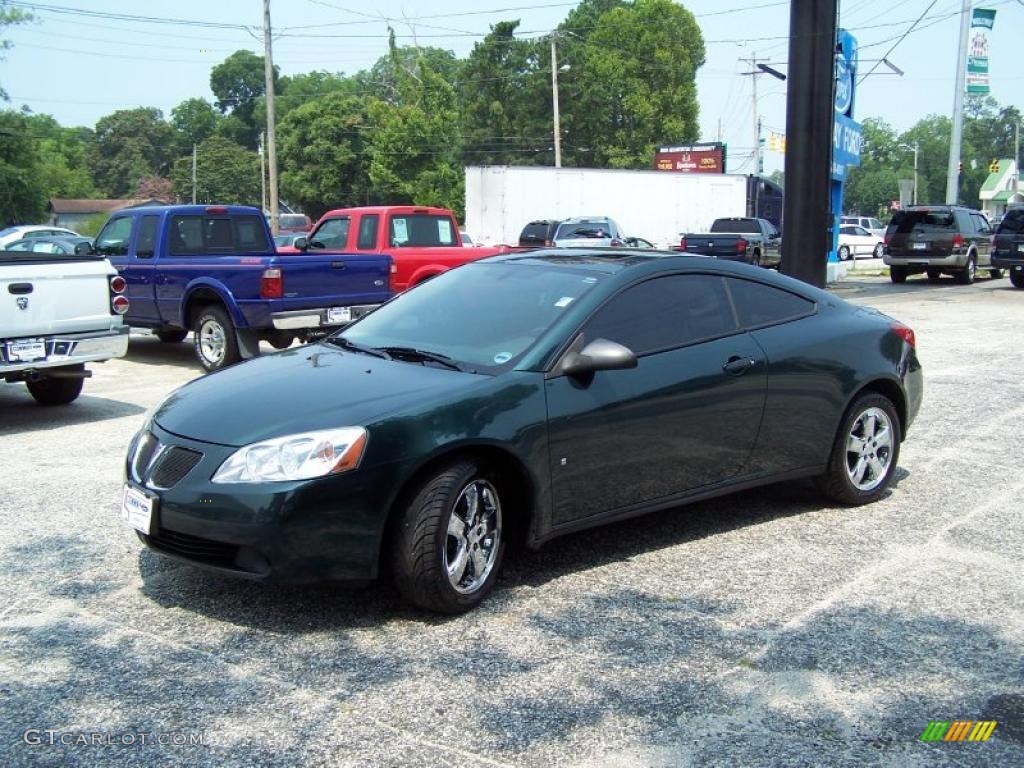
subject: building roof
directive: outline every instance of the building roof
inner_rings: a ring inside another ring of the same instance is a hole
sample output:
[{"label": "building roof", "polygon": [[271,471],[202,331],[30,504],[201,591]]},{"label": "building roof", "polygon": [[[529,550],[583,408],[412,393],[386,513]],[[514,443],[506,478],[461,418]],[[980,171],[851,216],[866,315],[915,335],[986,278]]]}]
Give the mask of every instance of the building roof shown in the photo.
[{"label": "building roof", "polygon": [[1004,178],[1013,171],[1014,159],[1000,159],[997,164],[998,169],[988,175],[981,188],[980,192],[996,192],[1007,185],[1003,182]]},{"label": "building roof", "polygon": [[1015,193],[1012,189],[1008,189],[995,193],[992,199],[995,202],[1007,203],[1013,200],[1014,197],[1024,197],[1024,191]]},{"label": "building roof", "polygon": [[148,205],[161,205],[162,201],[151,199],[69,199],[51,198],[47,207],[48,211],[57,214],[86,214],[107,213],[129,207],[134,207]]}]

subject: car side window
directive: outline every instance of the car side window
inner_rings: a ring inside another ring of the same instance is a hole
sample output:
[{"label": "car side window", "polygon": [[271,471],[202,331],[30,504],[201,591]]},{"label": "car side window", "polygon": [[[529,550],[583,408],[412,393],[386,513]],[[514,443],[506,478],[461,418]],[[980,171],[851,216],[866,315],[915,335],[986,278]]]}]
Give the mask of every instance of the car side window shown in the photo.
[{"label": "car side window", "polygon": [[639,356],[733,333],[737,330],[736,322],[722,278],[710,275],[688,274],[655,278],[630,287],[614,297],[599,310],[584,328],[584,343],[603,338],[622,344]]},{"label": "car side window", "polygon": [[348,216],[329,219],[323,223],[310,240],[310,246],[314,248],[335,249],[343,249],[347,247],[349,230],[351,221]]},{"label": "car side window", "polygon": [[200,216],[174,216],[171,221],[169,232],[169,254],[174,255],[195,255],[204,253],[203,223],[204,219]]},{"label": "car side window", "polygon": [[972,214],[971,216],[977,233],[983,235],[990,235],[992,232],[987,220],[981,214]]},{"label": "car side window", "polygon": [[108,221],[96,239],[95,250],[97,254],[108,256],[121,256],[127,254],[133,221],[132,217],[120,217]]},{"label": "car side window", "polygon": [[361,217],[359,226],[357,248],[360,250],[375,250],[377,246],[377,235],[379,223],[379,214],[369,214]]},{"label": "car side window", "polygon": [[157,228],[159,221],[159,216],[142,216],[136,240],[136,246],[135,250],[137,258],[150,258],[154,256]]},{"label": "car side window", "polygon": [[271,250],[263,223],[258,216],[237,216],[232,218],[234,226],[234,247],[238,252],[247,253],[265,253]]},{"label": "car side window", "polygon": [[746,329],[785,322],[806,316],[814,312],[815,303],[788,291],[751,280],[730,277],[726,280],[738,317],[741,328]]},{"label": "car side window", "polygon": [[842,226],[840,229],[840,234],[847,235],[853,235],[855,230],[854,226]]}]

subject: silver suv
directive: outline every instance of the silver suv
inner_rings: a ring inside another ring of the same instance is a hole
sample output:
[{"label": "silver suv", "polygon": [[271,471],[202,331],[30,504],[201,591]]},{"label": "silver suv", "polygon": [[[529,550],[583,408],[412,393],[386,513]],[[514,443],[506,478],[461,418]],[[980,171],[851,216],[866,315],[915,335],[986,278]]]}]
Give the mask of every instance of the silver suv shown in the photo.
[{"label": "silver suv", "polygon": [[555,247],[624,246],[626,238],[619,227],[610,217],[575,217],[564,220],[558,227],[553,238]]}]

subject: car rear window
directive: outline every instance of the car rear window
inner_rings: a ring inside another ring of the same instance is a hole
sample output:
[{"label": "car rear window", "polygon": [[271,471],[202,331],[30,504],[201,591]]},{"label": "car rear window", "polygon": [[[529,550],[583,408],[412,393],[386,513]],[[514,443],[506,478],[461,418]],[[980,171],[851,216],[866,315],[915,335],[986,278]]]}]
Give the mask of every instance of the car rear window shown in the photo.
[{"label": "car rear window", "polygon": [[934,210],[919,210],[915,211],[899,211],[895,213],[889,227],[894,227],[894,232],[898,234],[909,233],[914,230],[923,231],[940,231],[953,232],[957,229],[955,219],[952,211]]},{"label": "car rear window", "polygon": [[425,247],[452,246],[456,243],[451,219],[447,216],[426,214],[393,215],[390,221],[390,244],[394,247]]},{"label": "car rear window", "polygon": [[169,243],[169,252],[173,255],[229,254],[238,252],[245,253],[265,253],[272,250],[268,242],[263,224],[258,216],[214,217],[185,215],[171,217]]},{"label": "car rear window", "polygon": [[760,228],[757,221],[753,219],[719,219],[713,222],[710,232],[715,233],[760,233]]},{"label": "car rear window", "polygon": [[610,224],[606,221],[600,221],[596,220],[592,221],[569,223],[564,223],[559,226],[555,236],[555,240],[571,238],[605,238],[610,237],[611,229]]},{"label": "car rear window", "polygon": [[1024,234],[1024,209],[1010,209],[1005,215],[997,230],[997,234]]},{"label": "car rear window", "polygon": [[523,230],[520,236],[520,241],[533,243],[544,244],[548,239],[548,232],[551,225],[549,222],[530,222]]}]

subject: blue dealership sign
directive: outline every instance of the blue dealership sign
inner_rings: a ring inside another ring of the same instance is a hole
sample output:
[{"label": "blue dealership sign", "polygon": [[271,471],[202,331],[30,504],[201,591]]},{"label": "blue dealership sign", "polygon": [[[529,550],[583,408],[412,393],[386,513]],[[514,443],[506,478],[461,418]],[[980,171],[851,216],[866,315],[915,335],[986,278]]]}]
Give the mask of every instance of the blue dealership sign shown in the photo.
[{"label": "blue dealership sign", "polygon": [[837,114],[834,120],[832,157],[833,169],[833,178],[844,179],[846,167],[860,165],[861,148],[863,143],[863,133],[861,124],[841,114]]}]

